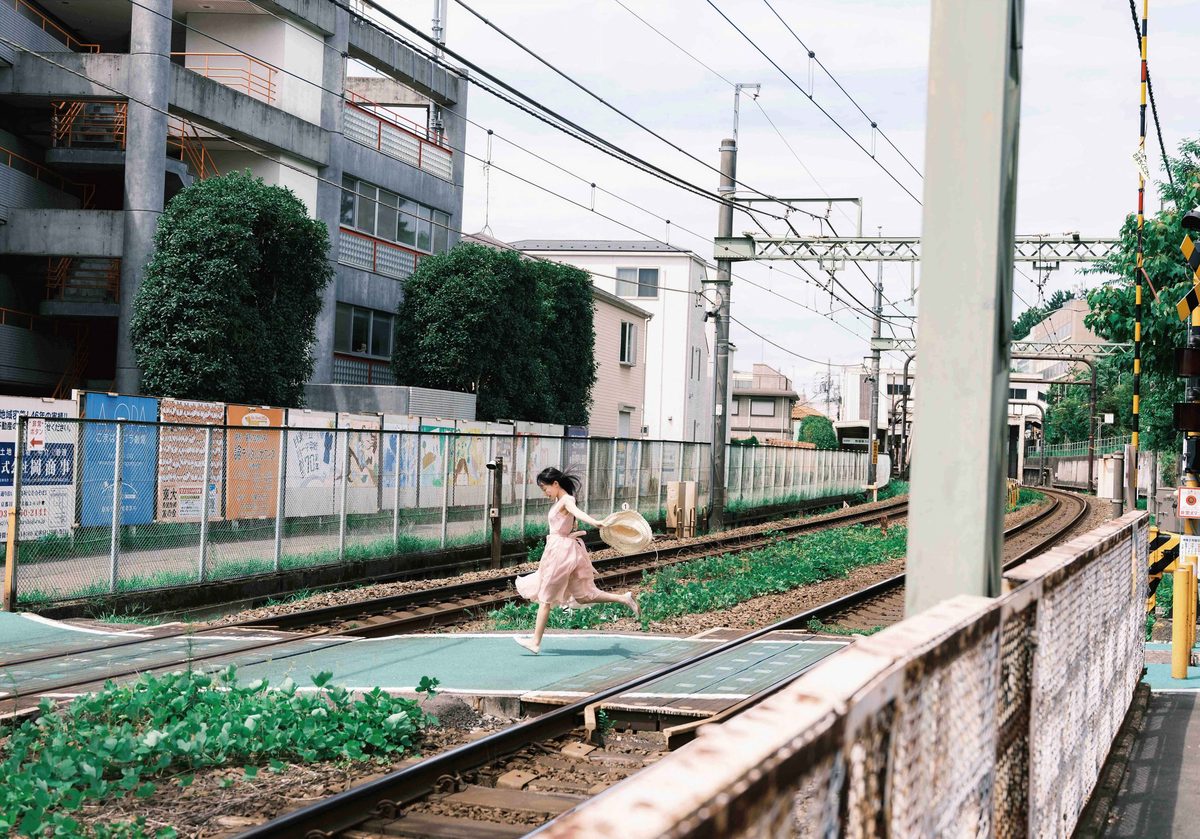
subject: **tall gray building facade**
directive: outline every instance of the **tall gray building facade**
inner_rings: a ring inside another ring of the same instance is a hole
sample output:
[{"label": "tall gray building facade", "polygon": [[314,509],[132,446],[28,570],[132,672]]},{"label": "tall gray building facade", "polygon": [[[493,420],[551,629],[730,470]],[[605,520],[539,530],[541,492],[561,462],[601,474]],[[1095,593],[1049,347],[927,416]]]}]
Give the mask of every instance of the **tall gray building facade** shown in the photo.
[{"label": "tall gray building facade", "polygon": [[0,388],[13,394],[64,395],[75,386],[138,392],[139,374],[128,335],[133,303],[152,252],[155,227],[166,203],[188,184],[226,172],[248,170],[266,182],[290,188],[329,229],[336,280],[328,287],[318,326],[313,383],[389,384],[393,314],[402,297],[403,282],[422,258],[455,245],[461,220],[467,84],[458,74],[414,51],[373,22],[323,0],[8,0],[0,9],[0,173]]}]

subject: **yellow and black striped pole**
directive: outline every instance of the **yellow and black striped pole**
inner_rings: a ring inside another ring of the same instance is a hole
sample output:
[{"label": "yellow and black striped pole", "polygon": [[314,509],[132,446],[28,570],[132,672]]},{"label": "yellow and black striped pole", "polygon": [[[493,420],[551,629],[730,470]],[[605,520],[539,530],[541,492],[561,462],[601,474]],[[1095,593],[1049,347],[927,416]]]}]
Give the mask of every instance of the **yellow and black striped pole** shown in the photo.
[{"label": "yellow and black striped pole", "polygon": [[[1128,464],[1129,474],[1129,491],[1126,495],[1126,509],[1136,509],[1138,496],[1139,424],[1141,363],[1141,340],[1143,277],[1144,273],[1144,242],[1143,238],[1144,216],[1145,176],[1139,167],[1137,211],[1137,236],[1136,247],[1134,332],[1131,437],[1131,453]],[[1147,80],[1148,0],[1144,0],[1141,24],[1140,76],[1140,113],[1139,160],[1145,160],[1147,92]]]}]

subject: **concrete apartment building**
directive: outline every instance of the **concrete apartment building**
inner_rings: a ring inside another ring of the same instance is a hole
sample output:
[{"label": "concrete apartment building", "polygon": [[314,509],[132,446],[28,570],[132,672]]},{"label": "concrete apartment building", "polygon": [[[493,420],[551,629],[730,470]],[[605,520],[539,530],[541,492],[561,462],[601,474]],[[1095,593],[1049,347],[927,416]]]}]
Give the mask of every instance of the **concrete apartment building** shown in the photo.
[{"label": "concrete apartment building", "polygon": [[596,240],[522,240],[510,244],[526,253],[577,266],[591,273],[595,287],[635,304],[653,316],[648,325],[645,344],[645,413],[641,429],[631,426],[632,436],[685,441],[710,441],[712,432],[713,377],[710,367],[711,329],[706,323],[701,290],[707,272],[703,261],[695,253],[654,241]]},{"label": "concrete apartment building", "polygon": [[442,66],[427,60],[375,25],[324,0],[24,0],[0,2],[0,33],[21,48],[0,44],[0,350],[0,385],[6,389],[46,395],[83,385],[136,393],[139,378],[128,334],[132,310],[162,208],[181,188],[217,173],[248,169],[267,183],[289,187],[329,229],[335,280],[328,286],[317,329],[313,383],[389,384],[393,314],[402,296],[402,283],[423,256],[453,247],[461,221],[463,158],[467,83]]},{"label": "concrete apartment building", "polygon": [[589,434],[593,436],[631,438],[644,437],[647,364],[647,336],[653,315],[628,300],[609,293],[599,288],[593,288],[595,341],[596,379],[592,392],[592,403],[589,416]]},{"label": "concrete apartment building", "polygon": [[793,388],[790,379],[766,364],[755,363],[751,372],[733,371],[732,376],[732,399],[728,425],[733,438],[757,437],[761,442],[767,439],[792,440],[792,410],[799,397]]}]

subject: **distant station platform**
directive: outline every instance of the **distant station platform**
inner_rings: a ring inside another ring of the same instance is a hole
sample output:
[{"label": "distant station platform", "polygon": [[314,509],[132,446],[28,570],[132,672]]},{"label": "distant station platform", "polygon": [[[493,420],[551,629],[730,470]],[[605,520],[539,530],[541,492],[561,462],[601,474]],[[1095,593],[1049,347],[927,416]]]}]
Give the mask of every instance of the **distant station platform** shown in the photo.
[{"label": "distant station platform", "polygon": [[[508,700],[530,707],[564,704],[689,658],[739,636],[736,632],[716,629],[691,637],[590,632],[548,633],[537,657],[515,643],[511,633],[456,633],[396,636],[371,639],[247,630],[187,631],[177,624],[121,631],[49,621],[35,616],[0,613],[0,669],[5,673],[0,699],[22,699],[21,706],[30,707],[42,696],[62,698],[95,689],[108,678],[131,679],[144,672],[169,672],[187,666],[218,669],[237,664],[242,681],[264,678],[277,685],[289,678],[303,688],[318,672],[333,672],[333,682],[353,690],[381,688],[390,692],[411,693],[425,676],[438,679],[440,691],[484,700]],[[669,715],[705,718],[804,671],[849,642],[797,633],[772,633],[612,699],[608,707]]]},{"label": "distant station platform", "polygon": [[[1200,692],[1200,666],[1189,666],[1187,679],[1175,679],[1171,677],[1171,644],[1167,642],[1146,642],[1146,674],[1143,680],[1156,692]],[[1194,648],[1191,655],[1192,661],[1200,661],[1200,646]]]}]

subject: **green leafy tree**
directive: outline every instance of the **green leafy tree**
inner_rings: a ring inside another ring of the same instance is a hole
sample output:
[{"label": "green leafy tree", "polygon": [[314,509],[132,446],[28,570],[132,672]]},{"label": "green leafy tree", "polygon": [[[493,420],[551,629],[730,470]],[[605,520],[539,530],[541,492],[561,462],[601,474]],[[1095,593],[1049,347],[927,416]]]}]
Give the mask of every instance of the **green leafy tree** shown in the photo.
[{"label": "green leafy tree", "polygon": [[1037,324],[1051,313],[1058,310],[1067,302],[1074,299],[1074,293],[1066,290],[1059,290],[1054,292],[1044,305],[1036,305],[1025,310],[1013,323],[1012,341],[1021,340],[1026,338]]},{"label": "green leafy tree", "polygon": [[590,280],[585,271],[526,260],[516,253],[463,243],[447,253],[424,259],[405,285],[405,298],[398,310],[393,366],[398,381],[411,385],[477,393],[477,417],[488,420],[513,419],[570,424],[586,424],[595,372],[593,314]]},{"label": "green leafy tree", "polygon": [[[1172,449],[1178,437],[1171,427],[1171,404],[1182,399],[1182,384],[1173,374],[1173,351],[1185,341],[1185,326],[1179,320],[1174,306],[1193,282],[1179,249],[1184,233],[1180,223],[1183,213],[1200,203],[1200,141],[1188,140],[1180,144],[1179,155],[1169,160],[1176,191],[1167,184],[1158,184],[1163,208],[1145,219],[1143,235],[1144,268],[1146,275],[1143,283],[1141,415],[1142,448]],[[1106,282],[1088,293],[1090,312],[1085,322],[1097,335],[1112,341],[1129,342],[1133,340],[1135,297],[1133,278],[1136,264],[1136,216],[1127,216],[1119,233],[1119,246],[1111,257],[1095,264],[1089,271],[1108,275]],[[1131,391],[1118,410],[1123,428],[1128,430],[1131,413]],[[1133,362],[1127,357],[1120,363],[1131,373]]]},{"label": "green leafy tree", "polygon": [[180,192],[168,205],[157,225],[154,254],[134,303],[132,342],[142,374],[141,389],[145,392],[192,399],[297,406],[303,405],[303,387],[311,376],[314,361],[312,350],[323,290],[334,274],[327,258],[329,239],[325,224],[308,216],[304,204],[288,189],[268,185],[246,173],[233,173],[199,182]]},{"label": "green leafy tree", "polygon": [[548,421],[565,425],[584,425],[588,423],[592,389],[596,380],[596,366],[594,356],[595,339],[592,285],[589,273],[575,267],[542,261],[524,260],[523,267],[537,278],[539,294],[542,300],[542,344],[550,402]]},{"label": "green leafy tree", "polygon": [[836,449],[838,445],[836,432],[830,419],[824,416],[810,415],[802,419],[798,432],[798,441],[813,443],[817,449],[826,450]]}]

